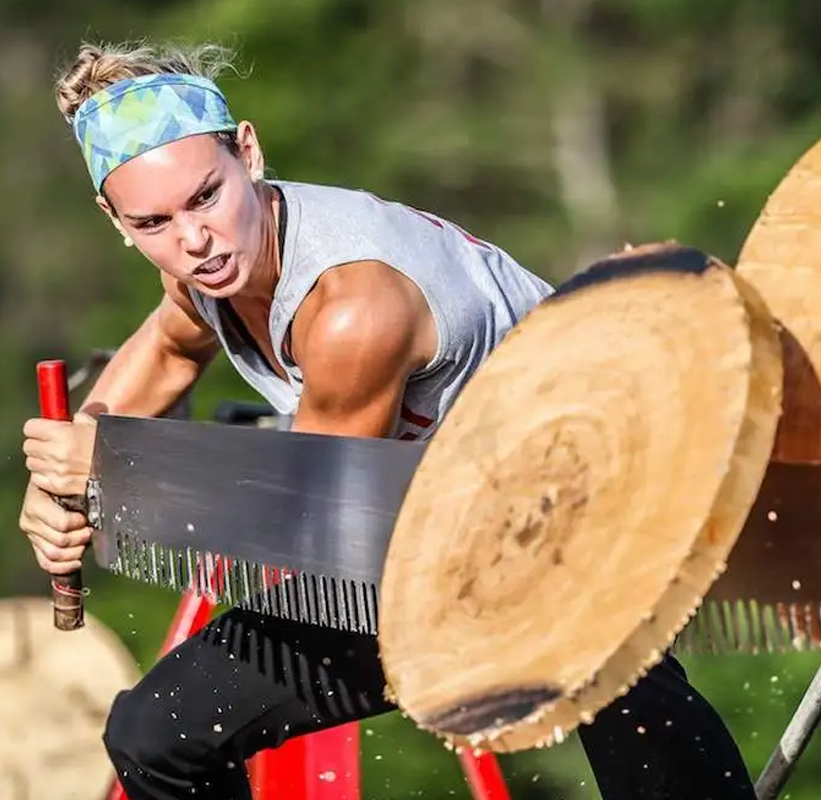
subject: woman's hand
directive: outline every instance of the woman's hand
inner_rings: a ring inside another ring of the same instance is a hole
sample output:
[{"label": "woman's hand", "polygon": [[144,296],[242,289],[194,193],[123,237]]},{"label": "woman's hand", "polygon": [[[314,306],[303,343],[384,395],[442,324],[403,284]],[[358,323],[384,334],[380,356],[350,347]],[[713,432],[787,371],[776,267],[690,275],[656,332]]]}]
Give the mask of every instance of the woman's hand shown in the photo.
[{"label": "woman's hand", "polygon": [[93,535],[84,514],[64,509],[47,493],[34,484],[32,479],[28,486],[19,520],[20,529],[25,533],[34,549],[36,559],[40,567],[51,575],[60,575],[70,573],[81,567],[83,554]]},{"label": "woman's hand", "polygon": [[86,414],[78,413],[71,422],[59,421],[37,418],[28,420],[23,427],[24,440],[23,451],[26,457],[26,466],[31,474],[31,482],[43,491],[59,496],[84,495],[89,477],[97,424],[96,419]]}]

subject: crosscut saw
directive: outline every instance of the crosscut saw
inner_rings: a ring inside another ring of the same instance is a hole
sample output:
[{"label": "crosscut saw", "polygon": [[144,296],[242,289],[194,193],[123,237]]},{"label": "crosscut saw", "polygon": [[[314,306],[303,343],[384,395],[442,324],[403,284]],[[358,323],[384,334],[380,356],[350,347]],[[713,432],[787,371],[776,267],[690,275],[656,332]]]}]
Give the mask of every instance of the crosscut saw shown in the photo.
[{"label": "crosscut saw", "polygon": [[[98,564],[125,576],[182,591],[190,589],[211,594],[220,602],[240,605],[295,620],[373,634],[378,632],[378,593],[391,537],[409,486],[427,449],[426,443],[297,433],[268,427],[238,426],[173,419],[147,419],[105,414],[99,417],[89,492],[91,515],[98,528],[93,545]],[[754,650],[793,646],[796,632],[810,630],[811,624],[778,606],[796,599],[794,581],[801,581],[803,598],[821,595],[809,569],[775,585],[763,604],[758,594],[763,570],[772,571],[766,548],[777,528],[768,517],[771,496],[751,510],[745,542],[757,542],[763,556],[717,582],[716,591],[678,642],[691,650]],[[633,255],[623,272],[653,272],[709,263],[703,253],[682,248],[670,254]],[[557,292],[558,299],[579,289],[584,280],[580,276]],[[780,538],[781,554],[789,539]],[[588,273],[601,280],[600,269]],[[769,469],[777,475],[779,464]]]},{"label": "crosscut saw", "polygon": [[87,500],[96,557],[103,566],[130,577],[179,589],[211,592],[220,600],[281,617],[377,635],[389,695],[421,726],[451,738],[508,751],[548,743],[594,713],[638,678],[672,644],[722,573],[753,509],[767,473],[781,413],[782,351],[776,324],[758,293],[733,270],[700,251],[672,244],[626,250],[576,276],[511,330],[464,388],[429,443],[329,436],[209,423],[100,415]]},{"label": "crosscut saw", "polygon": [[595,713],[657,661],[681,630],[725,566],[764,480],[781,410],[782,359],[776,326],[761,298],[733,270],[695,249],[669,245],[637,248],[599,263],[570,281],[511,330],[464,388],[429,443],[327,436],[182,421],[100,416],[88,496],[96,556],[103,565],[135,578],[182,589],[211,590],[220,599],[286,618],[378,635],[387,694],[422,727],[459,742],[511,751],[549,743]]},{"label": "crosscut saw", "polygon": [[[425,451],[426,443],[293,433],[268,427],[232,426],[216,423],[100,415],[89,496],[92,516],[98,523],[93,549],[98,564],[123,576],[181,591],[192,589],[228,604],[237,604],[290,619],[375,634],[377,630],[378,589],[390,540],[405,493]],[[772,463],[727,570],[712,587],[695,619],[680,635],[678,647],[689,652],[759,652],[821,646],[821,586],[817,566],[821,561],[821,537],[801,535],[821,526],[821,490],[817,469]]]}]

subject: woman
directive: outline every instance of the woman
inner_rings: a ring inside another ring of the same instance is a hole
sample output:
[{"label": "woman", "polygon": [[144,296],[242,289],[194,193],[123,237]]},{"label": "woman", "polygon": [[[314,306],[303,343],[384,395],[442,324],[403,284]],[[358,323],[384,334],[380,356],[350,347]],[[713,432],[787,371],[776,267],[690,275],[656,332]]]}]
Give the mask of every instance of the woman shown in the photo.
[{"label": "woman", "polygon": [[[510,328],[553,290],[503,251],[468,234],[446,220],[358,191],[263,179],[264,158],[252,123],[235,123],[216,83],[221,51],[210,46],[186,53],[144,46],[112,48],[85,46],[57,84],[57,103],[81,146],[100,206],[120,234],[158,268],[164,292],[158,306],[117,352],[71,424],[38,419],[26,422],[24,450],[31,475],[19,521],[42,568],[55,576],[78,568],[91,533],[83,515],[61,509],[48,495],[84,492],[98,412],[146,415],[160,415],[191,387],[221,348],[242,376],[280,412],[292,414],[294,431],[413,439],[430,437],[463,385]],[[233,609],[156,664],[136,687],[117,696],[103,738],[130,800],[164,800],[192,796],[225,800],[251,797],[241,763],[261,748],[276,747],[291,736],[393,710],[382,698],[383,678],[373,637],[323,630]],[[687,682],[681,667],[670,657],[579,732],[605,800],[648,798],[691,800],[754,800],[754,793],[740,755],[717,715]],[[234,657],[253,642],[262,659]]]}]

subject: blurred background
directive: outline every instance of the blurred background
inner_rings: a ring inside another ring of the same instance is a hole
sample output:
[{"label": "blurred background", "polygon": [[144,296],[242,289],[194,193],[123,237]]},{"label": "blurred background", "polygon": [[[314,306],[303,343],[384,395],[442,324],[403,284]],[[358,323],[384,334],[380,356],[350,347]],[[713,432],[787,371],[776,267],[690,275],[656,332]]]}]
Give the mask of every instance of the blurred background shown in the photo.
[{"label": "blurred background", "polygon": [[[34,362],[59,356],[78,368],[93,348],[116,348],[158,300],[159,284],[153,267],[127,248],[94,204],[90,182],[69,130],[56,110],[51,90],[55,70],[73,56],[81,39],[116,40],[149,37],[218,41],[238,48],[243,75],[222,81],[235,115],[255,122],[272,168],[280,178],[367,188],[452,218],[474,233],[501,245],[533,270],[558,282],[589,261],[626,243],[672,238],[707,250],[731,264],[769,193],[797,158],[821,136],[821,6],[808,0],[253,0],[75,0],[0,0],[0,351],[0,596],[44,595],[47,585],[16,525],[26,476],[20,454],[21,424],[37,412]],[[754,776],[758,774],[821,659],[810,653],[781,656],[727,656],[684,659],[693,681],[717,707],[733,731]],[[366,798],[469,797],[454,756],[397,714],[363,723],[363,772]],[[102,574],[89,563],[87,609],[118,633],[143,668],[152,663],[178,599],[170,593]],[[501,758],[515,798],[597,799],[599,795],[575,736],[558,748]],[[195,416],[208,417],[223,398],[257,400],[220,359],[193,397]],[[811,744],[788,790],[792,800],[817,799],[821,770],[821,738]]]}]

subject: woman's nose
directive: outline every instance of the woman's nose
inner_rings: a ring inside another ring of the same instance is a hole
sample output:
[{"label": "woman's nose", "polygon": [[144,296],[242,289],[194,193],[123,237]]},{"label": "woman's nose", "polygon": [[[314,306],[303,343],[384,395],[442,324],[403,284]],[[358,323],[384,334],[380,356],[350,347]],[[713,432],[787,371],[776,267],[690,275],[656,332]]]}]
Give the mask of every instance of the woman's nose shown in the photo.
[{"label": "woman's nose", "polygon": [[210,240],[210,235],[205,225],[193,217],[187,217],[180,220],[179,226],[181,242],[186,251],[192,253],[200,253],[206,250]]}]

